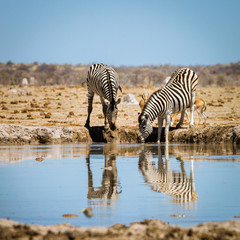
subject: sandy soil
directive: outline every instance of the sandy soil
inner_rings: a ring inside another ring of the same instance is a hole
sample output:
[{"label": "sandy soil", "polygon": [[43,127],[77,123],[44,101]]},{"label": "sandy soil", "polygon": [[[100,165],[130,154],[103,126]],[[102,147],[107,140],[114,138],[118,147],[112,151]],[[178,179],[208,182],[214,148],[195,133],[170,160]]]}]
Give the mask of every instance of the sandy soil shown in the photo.
[{"label": "sandy soil", "polygon": [[[72,87],[64,87],[60,86],[54,87],[12,87],[0,87],[0,106],[1,110],[0,117],[0,124],[19,124],[27,126],[84,126],[87,115],[87,88],[74,86]],[[195,97],[200,97],[207,101],[207,108],[206,113],[208,117],[205,125],[240,125],[240,87],[236,88],[202,88],[198,87]],[[138,105],[128,105],[120,104],[117,122],[118,127],[132,126],[137,128],[138,124],[137,120],[140,109]],[[102,113],[100,101],[98,95],[94,99],[93,111],[91,117],[91,126],[103,126],[104,121]],[[134,94],[139,103],[142,93],[150,94],[158,88],[148,87],[149,88],[137,87],[131,88],[122,86],[123,90],[122,96],[129,93]],[[196,125],[200,126],[204,124],[203,120],[198,124],[197,112],[195,112]],[[185,126],[189,125],[185,117]],[[157,126],[156,120],[153,125]]]}]

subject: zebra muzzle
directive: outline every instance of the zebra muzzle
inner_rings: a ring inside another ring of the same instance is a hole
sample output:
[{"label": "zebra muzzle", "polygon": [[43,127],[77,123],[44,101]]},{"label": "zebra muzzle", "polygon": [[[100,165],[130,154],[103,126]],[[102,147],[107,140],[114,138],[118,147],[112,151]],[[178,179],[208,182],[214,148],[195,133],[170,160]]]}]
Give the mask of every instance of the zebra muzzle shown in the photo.
[{"label": "zebra muzzle", "polygon": [[110,124],[110,128],[111,130],[115,130],[116,129],[116,125],[115,122],[111,122]]},{"label": "zebra muzzle", "polygon": [[142,135],[138,135],[137,140],[139,143],[144,143],[145,141],[144,137]]}]

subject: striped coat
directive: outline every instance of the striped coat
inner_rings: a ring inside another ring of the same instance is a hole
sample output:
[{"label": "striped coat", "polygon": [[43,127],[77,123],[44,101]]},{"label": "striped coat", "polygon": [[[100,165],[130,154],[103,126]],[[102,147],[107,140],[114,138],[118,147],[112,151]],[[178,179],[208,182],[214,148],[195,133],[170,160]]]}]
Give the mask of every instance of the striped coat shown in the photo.
[{"label": "striped coat", "polygon": [[174,113],[181,112],[182,114],[178,127],[182,125],[186,107],[190,106],[191,114],[191,119],[190,126],[193,127],[193,111],[194,106],[195,92],[198,82],[198,77],[195,72],[187,68],[181,68],[173,73],[169,81],[164,88],[162,88],[154,92],[149,98],[143,108],[138,120],[139,122],[139,140],[144,141],[149,136],[152,131],[152,123],[158,116],[158,141],[160,141],[161,131],[164,118],[166,121],[165,134],[166,142],[168,142],[168,135],[169,127],[171,120],[171,115]]},{"label": "striped coat", "polygon": [[108,123],[111,129],[116,129],[115,123],[117,116],[117,103],[118,105],[122,99],[117,99],[117,91],[121,88],[118,81],[119,81],[118,75],[114,69],[104,64],[93,64],[90,68],[88,72],[87,82],[88,90],[88,115],[87,120],[85,126],[89,128],[90,121],[90,117],[92,110],[92,105],[94,94],[99,95],[101,100],[103,110],[105,127],[108,127]]}]

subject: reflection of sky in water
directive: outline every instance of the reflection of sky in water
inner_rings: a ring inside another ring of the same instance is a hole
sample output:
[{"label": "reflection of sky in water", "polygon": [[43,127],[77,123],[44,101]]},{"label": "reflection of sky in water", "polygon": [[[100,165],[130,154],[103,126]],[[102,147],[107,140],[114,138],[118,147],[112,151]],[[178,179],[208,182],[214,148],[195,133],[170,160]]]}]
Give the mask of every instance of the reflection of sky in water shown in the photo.
[{"label": "reflection of sky in water", "polygon": [[[170,195],[152,190],[151,183],[147,182],[139,165],[141,156],[148,157],[152,167],[146,164],[144,170],[149,175],[149,169],[158,171],[159,158],[160,154],[166,168],[165,144],[160,148],[161,154],[157,145],[145,144],[145,148],[139,145],[99,145],[57,145],[35,146],[0,146],[0,218],[7,218],[26,223],[53,224],[64,222],[69,222],[74,225],[89,226],[97,225],[101,226],[119,223],[128,224],[133,221],[140,221],[146,218],[157,218],[170,223],[184,226],[197,224],[206,221],[224,221],[240,215],[240,193],[239,188],[240,176],[239,172],[240,160],[240,151],[229,146],[211,148],[206,145],[169,145],[169,163],[171,167],[170,175],[174,172],[179,174],[181,170],[180,159],[183,159],[186,179],[190,179],[191,163],[193,163],[195,189],[199,199],[195,201],[178,202]],[[89,193],[88,185],[92,181],[93,194],[102,194],[106,199],[87,197]],[[88,206],[92,206],[94,215],[92,218],[86,218],[81,211]],[[78,218],[70,219],[62,218],[62,214],[67,213],[79,214]],[[169,217],[173,214],[187,215],[183,218]],[[35,157],[45,157],[42,162],[35,161]],[[110,171],[103,168],[112,167]],[[89,156],[89,165],[86,163]],[[92,178],[89,182],[91,172]]]}]

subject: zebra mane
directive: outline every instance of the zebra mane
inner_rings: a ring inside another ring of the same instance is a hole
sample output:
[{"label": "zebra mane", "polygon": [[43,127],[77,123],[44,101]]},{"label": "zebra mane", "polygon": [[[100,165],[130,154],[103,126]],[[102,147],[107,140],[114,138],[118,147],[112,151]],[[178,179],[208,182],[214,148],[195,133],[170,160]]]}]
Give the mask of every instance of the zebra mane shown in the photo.
[{"label": "zebra mane", "polygon": [[113,95],[113,90],[111,82],[111,78],[110,73],[108,68],[106,68],[107,78],[108,84],[110,89],[111,89],[110,93],[111,91],[111,99],[110,103],[113,103],[114,105],[115,101]]},{"label": "zebra mane", "polygon": [[178,68],[180,69],[175,70],[171,76],[171,77],[167,83],[166,86],[168,86],[176,80],[178,80],[179,76],[181,76],[183,72],[184,72],[190,68]]},{"label": "zebra mane", "polygon": [[101,67],[105,70],[107,78],[108,85],[110,90],[111,96],[110,104],[111,102],[111,104],[115,104],[115,100],[113,94],[114,96],[113,91],[113,87],[111,81],[111,74],[110,72],[112,68],[105,64],[101,64]]},{"label": "zebra mane", "polygon": [[163,88],[162,86],[161,88],[153,92],[145,102],[143,107],[142,112],[143,113],[149,101],[152,97],[154,95],[158,92],[161,92]]},{"label": "zebra mane", "polygon": [[145,115],[148,119],[149,115],[148,114],[144,114],[146,107],[148,104],[148,103],[152,97],[152,96],[158,92],[161,92],[163,88],[162,86],[161,88],[153,92],[145,102],[141,113],[138,118],[139,123],[142,117],[143,116]]}]

